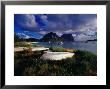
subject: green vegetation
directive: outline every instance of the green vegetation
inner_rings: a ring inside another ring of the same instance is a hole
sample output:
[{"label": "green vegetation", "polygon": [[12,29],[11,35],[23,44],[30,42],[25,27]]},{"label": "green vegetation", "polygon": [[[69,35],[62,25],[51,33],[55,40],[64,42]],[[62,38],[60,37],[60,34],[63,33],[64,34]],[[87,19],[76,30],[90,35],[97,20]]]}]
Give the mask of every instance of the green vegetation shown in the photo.
[{"label": "green vegetation", "polygon": [[[62,60],[41,60],[40,58],[43,53],[44,52],[32,52],[31,49],[29,50],[15,53],[14,64],[14,70],[15,76],[96,76],[97,74],[97,59],[96,55],[92,54],[91,52],[78,50],[75,51],[75,56],[71,57],[73,58],[69,58]],[[57,51],[59,51],[58,49]]]},{"label": "green vegetation", "polygon": [[24,39],[20,38],[19,39],[19,35],[18,37],[15,33],[14,36],[14,47],[31,47],[31,44],[28,44]]},{"label": "green vegetation", "polygon": [[26,39],[20,38],[18,35],[14,34],[14,40],[15,44],[17,42],[26,42]]},{"label": "green vegetation", "polygon": [[14,43],[14,46],[17,47],[31,47],[31,44],[30,44],[26,42],[18,42]]},{"label": "green vegetation", "polygon": [[19,35],[18,37],[15,33],[14,35],[14,40],[15,42],[19,42],[20,40]]},{"label": "green vegetation", "polygon": [[28,42],[16,42],[15,44],[14,42],[14,47],[45,47],[40,45],[35,44],[35,45]]},{"label": "green vegetation", "polygon": [[68,49],[66,48],[53,46],[54,47],[50,47],[49,49],[54,52],[75,52],[75,49]]},{"label": "green vegetation", "polygon": [[36,44],[37,43],[34,44],[33,42],[32,47],[44,47],[44,46]]}]

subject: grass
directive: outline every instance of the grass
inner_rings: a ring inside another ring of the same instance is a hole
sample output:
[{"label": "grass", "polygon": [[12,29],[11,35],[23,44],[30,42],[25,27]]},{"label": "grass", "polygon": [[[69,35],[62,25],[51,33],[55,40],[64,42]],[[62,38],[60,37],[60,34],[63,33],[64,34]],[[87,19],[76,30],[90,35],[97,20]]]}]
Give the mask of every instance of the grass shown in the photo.
[{"label": "grass", "polygon": [[31,44],[28,42],[24,42],[26,41],[22,42],[16,42],[14,43],[14,47],[45,47],[37,44]]},{"label": "grass", "polygon": [[67,48],[69,49],[66,48],[53,46],[54,47],[50,47],[49,49],[54,52],[75,52],[75,49],[71,49]]},{"label": "grass", "polygon": [[31,44],[29,44],[26,42],[15,42],[14,45],[16,47],[31,47]]},{"label": "grass", "polygon": [[[76,51],[72,51],[70,52],[75,52],[75,56],[71,57],[73,58],[69,58],[62,60],[41,60],[40,58],[42,54],[42,52],[34,52],[28,51],[29,52],[22,51],[24,52],[19,52],[15,53],[14,64],[14,75],[17,76],[96,76],[97,74],[97,57],[96,55],[92,53],[87,51],[75,50]],[[56,47],[52,47],[54,48],[49,48],[53,51],[67,51],[63,48],[60,48],[60,49]]]}]

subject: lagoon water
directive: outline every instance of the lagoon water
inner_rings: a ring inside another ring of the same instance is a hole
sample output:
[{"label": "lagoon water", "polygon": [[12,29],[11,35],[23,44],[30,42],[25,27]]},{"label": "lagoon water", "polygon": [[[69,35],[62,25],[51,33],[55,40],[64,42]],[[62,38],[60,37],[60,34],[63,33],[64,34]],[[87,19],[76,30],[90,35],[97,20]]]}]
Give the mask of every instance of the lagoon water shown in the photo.
[{"label": "lagoon water", "polygon": [[89,41],[87,42],[65,42],[61,43],[55,42],[49,42],[51,43],[47,42],[39,42],[36,44],[48,47],[54,46],[68,48],[72,48],[77,49],[90,51],[95,54],[97,54],[97,41]]}]

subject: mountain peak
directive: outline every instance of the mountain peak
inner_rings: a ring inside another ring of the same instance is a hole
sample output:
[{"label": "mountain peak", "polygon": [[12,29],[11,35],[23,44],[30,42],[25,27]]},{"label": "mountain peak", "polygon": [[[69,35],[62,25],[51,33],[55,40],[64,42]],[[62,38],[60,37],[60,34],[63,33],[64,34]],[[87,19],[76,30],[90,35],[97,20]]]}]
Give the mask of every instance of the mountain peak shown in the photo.
[{"label": "mountain peak", "polygon": [[59,41],[60,39],[60,38],[56,33],[50,32],[51,33],[47,33],[46,36],[45,34],[41,40],[42,41],[46,42],[51,41]]},{"label": "mountain peak", "polygon": [[73,34],[64,34],[60,37],[55,33],[51,32],[49,33],[48,33],[42,37],[44,38],[41,39],[41,41],[45,42],[54,41],[52,42],[61,41],[74,41],[74,39],[72,35]]}]

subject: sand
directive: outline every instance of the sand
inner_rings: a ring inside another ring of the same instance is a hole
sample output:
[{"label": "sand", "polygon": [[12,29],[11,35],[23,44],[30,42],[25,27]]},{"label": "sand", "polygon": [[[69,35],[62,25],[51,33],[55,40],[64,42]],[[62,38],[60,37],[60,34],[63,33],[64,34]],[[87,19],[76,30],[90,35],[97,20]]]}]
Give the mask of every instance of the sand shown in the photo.
[{"label": "sand", "polygon": [[[38,51],[49,50],[49,48],[41,47],[32,47],[32,51]],[[14,50],[15,52],[19,51],[23,51],[25,49],[29,49],[25,47],[15,47]]]}]

